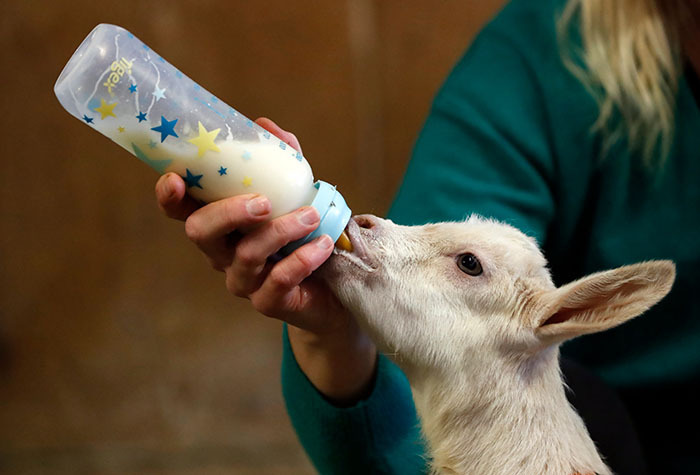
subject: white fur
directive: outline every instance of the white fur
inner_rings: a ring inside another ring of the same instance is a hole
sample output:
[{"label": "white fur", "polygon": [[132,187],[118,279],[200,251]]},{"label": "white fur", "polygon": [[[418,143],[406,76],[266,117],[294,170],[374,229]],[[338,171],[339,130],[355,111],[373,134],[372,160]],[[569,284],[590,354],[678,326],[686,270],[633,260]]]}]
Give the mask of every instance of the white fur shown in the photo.
[{"label": "white fur", "polygon": [[[667,261],[647,262],[590,276],[558,289],[553,286],[544,258],[533,240],[511,226],[473,216],[462,223],[444,223],[413,227],[400,226],[367,214],[353,218],[347,230],[355,248],[353,252],[337,251],[321,270],[322,276],[383,352],[393,359],[408,376],[435,472],[477,475],[513,474],[564,475],[593,472],[602,475],[611,473],[599,456],[582,420],[567,401],[558,362],[559,344],[567,338],[607,329],[639,314],[659,300],[669,291],[675,275],[673,264]],[[457,267],[458,255],[473,253],[480,261],[484,272],[478,276],[467,275]]]}]

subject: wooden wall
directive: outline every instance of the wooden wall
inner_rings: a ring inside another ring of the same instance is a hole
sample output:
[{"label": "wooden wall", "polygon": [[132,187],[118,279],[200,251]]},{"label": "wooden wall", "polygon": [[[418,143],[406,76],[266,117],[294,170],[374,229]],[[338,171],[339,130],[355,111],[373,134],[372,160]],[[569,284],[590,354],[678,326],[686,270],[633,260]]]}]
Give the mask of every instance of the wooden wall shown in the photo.
[{"label": "wooden wall", "polygon": [[127,28],[185,73],[251,118],[266,115],[297,134],[317,177],[338,184],[354,211],[383,214],[388,208],[435,90],[480,26],[498,9],[503,0],[443,0],[435,2],[413,0],[281,1],[84,1],[60,2],[38,0],[5,2],[0,6],[2,71],[2,145],[0,183],[0,472],[16,474],[134,473],[145,474],[307,474],[313,472],[292,431],[285,412],[279,386],[280,324],[254,313],[247,302],[226,294],[221,275],[214,272],[184,236],[183,225],[161,216],[152,194],[156,175],[137,160],[63,111],[52,92],[54,80],[80,41],[98,22],[115,23]]}]

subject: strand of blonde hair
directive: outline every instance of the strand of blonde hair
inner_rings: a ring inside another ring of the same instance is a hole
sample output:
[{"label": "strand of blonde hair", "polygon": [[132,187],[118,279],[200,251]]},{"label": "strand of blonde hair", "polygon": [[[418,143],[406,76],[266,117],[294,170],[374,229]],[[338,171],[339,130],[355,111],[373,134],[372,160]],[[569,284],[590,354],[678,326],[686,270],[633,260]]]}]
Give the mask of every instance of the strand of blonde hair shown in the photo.
[{"label": "strand of blonde hair", "polygon": [[[602,155],[606,156],[611,146],[623,138],[627,139],[630,151],[640,153],[648,166],[660,165],[669,154],[674,139],[674,115],[679,81],[683,68],[681,57],[681,38],[687,12],[683,0],[569,0],[557,23],[560,46],[565,64],[583,83],[594,96],[599,106],[599,115],[591,130],[602,134]],[[572,50],[576,43],[571,40],[573,20],[579,21],[582,50]]]}]

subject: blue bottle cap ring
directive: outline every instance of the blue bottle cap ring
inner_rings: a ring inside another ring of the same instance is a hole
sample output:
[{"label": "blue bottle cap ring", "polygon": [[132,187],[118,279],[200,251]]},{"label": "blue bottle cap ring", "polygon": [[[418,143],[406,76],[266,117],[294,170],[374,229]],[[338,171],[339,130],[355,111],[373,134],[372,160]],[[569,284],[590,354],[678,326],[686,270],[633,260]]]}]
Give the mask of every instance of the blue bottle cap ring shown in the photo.
[{"label": "blue bottle cap ring", "polygon": [[289,254],[301,246],[324,234],[328,234],[334,242],[337,241],[350,219],[351,215],[351,210],[347,205],[343,197],[336,189],[336,187],[326,182],[318,180],[313,186],[318,190],[310,206],[316,208],[320,216],[320,223],[317,229],[303,238],[288,244],[281,249],[281,253],[285,255]]}]

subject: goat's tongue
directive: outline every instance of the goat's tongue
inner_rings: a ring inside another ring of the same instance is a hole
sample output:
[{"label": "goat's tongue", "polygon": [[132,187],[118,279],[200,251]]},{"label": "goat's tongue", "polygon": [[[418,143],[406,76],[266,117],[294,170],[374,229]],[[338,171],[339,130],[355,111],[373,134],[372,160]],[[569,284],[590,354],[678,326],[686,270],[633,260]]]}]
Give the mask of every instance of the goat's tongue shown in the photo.
[{"label": "goat's tongue", "polygon": [[335,245],[337,248],[351,252],[353,251],[353,246],[345,230],[344,230],[336,242]]}]

